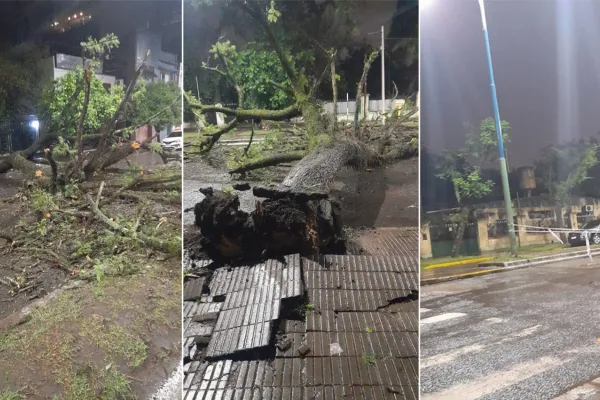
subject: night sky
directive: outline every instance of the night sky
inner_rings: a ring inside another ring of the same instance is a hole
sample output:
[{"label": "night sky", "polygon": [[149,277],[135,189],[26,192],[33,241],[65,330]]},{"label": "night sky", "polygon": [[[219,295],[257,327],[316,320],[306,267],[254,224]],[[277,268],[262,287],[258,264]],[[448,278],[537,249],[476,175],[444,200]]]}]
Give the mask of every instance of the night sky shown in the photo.
[{"label": "night sky", "polygon": [[[177,54],[181,54],[181,0],[139,0],[117,1],[55,1],[2,1],[0,17],[0,46],[5,48],[22,42],[34,42],[46,44],[64,46],[72,48],[69,52],[79,52],[79,43],[91,35],[98,38],[109,33],[115,33],[122,41],[137,29],[145,26],[149,22],[154,29],[160,29],[163,33],[163,45],[167,51]],[[53,35],[49,25],[69,13],[82,11],[87,15],[92,15],[92,19],[88,24],[61,34]]]},{"label": "night sky", "polygon": [[[600,131],[600,28],[597,23],[600,19],[600,3],[596,1],[578,0],[487,0],[486,5],[487,17],[501,118],[511,123],[511,142],[507,147],[509,161],[512,167],[531,165],[543,146],[573,139],[593,137]],[[476,0],[422,0],[420,17],[421,73],[421,143],[435,153],[440,153],[443,149],[459,147],[464,141],[463,121],[478,124],[482,119],[493,116],[489,79],[479,8]]]}]

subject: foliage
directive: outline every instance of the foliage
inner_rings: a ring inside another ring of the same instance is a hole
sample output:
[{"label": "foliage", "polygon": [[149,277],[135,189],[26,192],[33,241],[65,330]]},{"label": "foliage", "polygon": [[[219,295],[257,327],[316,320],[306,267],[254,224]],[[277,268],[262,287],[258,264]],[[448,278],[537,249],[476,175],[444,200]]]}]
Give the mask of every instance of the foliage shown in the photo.
[{"label": "foliage", "polygon": [[119,47],[120,41],[114,33],[111,33],[98,40],[90,36],[86,42],[81,42],[80,44],[82,48],[82,55],[84,58],[91,57],[92,64],[92,68],[94,68],[97,62],[98,58],[102,57],[105,53],[110,53],[111,50]]},{"label": "foliage", "polygon": [[548,146],[543,150],[542,157],[535,165],[536,171],[536,175],[540,177],[544,186],[549,192],[550,197],[557,206],[565,206],[569,204],[569,198],[574,189],[589,179],[588,171],[598,163],[597,152],[599,147],[598,144],[582,140],[580,141],[574,141],[556,146]]},{"label": "foliage", "polygon": [[54,146],[53,151],[53,155],[55,156],[62,157],[66,157],[72,154],[76,153],[76,150],[71,148],[69,142],[65,140],[62,136],[58,136],[58,143]]},{"label": "foliage", "polygon": [[46,212],[51,211],[56,209],[57,207],[54,201],[52,194],[42,189],[34,189],[31,195],[31,199],[30,204],[31,208],[35,211],[42,212]]},{"label": "foliage", "polygon": [[[444,155],[444,163],[442,171],[438,176],[443,179],[452,182],[456,199],[459,205],[463,205],[465,201],[481,198],[487,195],[491,192],[493,185],[491,180],[483,180],[481,176],[481,169],[483,165],[493,160],[497,150],[497,143],[495,127],[495,121],[491,118],[487,118],[481,122],[478,130],[468,125],[469,129],[465,143],[459,150],[446,151]],[[509,143],[508,133],[510,126],[508,122],[501,120],[503,143]]]},{"label": "foliage", "polygon": [[[49,121],[48,131],[58,132],[66,136],[73,136],[77,128],[77,123],[84,101],[85,92],[81,89],[76,99],[72,100],[73,95],[85,77],[83,68],[77,68],[58,80],[49,88],[45,90],[42,99],[42,114],[45,120]],[[84,135],[97,132],[103,123],[113,116],[124,96],[124,89],[120,86],[113,86],[109,92],[104,88],[103,83],[92,73],[90,85],[90,98],[83,131]]]},{"label": "foliage", "polygon": [[[293,100],[283,88],[291,90],[291,84],[275,51],[268,49],[264,43],[258,42],[250,42],[240,51],[228,41],[220,41],[213,45],[210,50],[212,57],[220,62],[225,62],[227,69],[237,84],[243,88],[245,93],[244,108],[249,109],[256,108],[281,109],[293,104]],[[309,63],[313,58],[309,52],[296,53],[293,57],[288,51],[286,55],[295,66],[295,60],[300,60],[304,64]],[[204,63],[204,68],[218,68],[210,67],[208,63]],[[219,71],[223,72],[224,66],[220,65]]]},{"label": "foliage", "polygon": [[[169,125],[179,125],[181,122],[181,103],[176,100],[181,98],[181,92],[178,86],[172,82],[156,82],[140,85],[135,94],[133,99],[132,110],[128,116],[132,121],[133,125],[137,126],[149,120],[149,124],[159,131]],[[161,113],[154,117],[157,113]]]},{"label": "foliage", "polygon": [[150,150],[155,153],[160,154],[164,153],[161,143],[157,142],[153,142],[149,144],[149,146]]},{"label": "foliage", "polygon": [[128,168],[124,173],[121,180],[123,185],[124,186],[128,186],[132,184],[137,180],[138,180],[141,175],[143,175],[143,167],[137,164],[133,163],[131,163]]}]

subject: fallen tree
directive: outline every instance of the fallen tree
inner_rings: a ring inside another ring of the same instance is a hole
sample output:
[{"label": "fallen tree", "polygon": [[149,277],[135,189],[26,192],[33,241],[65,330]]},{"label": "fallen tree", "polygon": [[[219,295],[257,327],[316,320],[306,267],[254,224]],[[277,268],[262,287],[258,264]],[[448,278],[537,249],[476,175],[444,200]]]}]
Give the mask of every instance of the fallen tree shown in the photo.
[{"label": "fallen tree", "polygon": [[[284,186],[297,189],[302,186],[323,185],[329,183],[339,169],[346,166],[374,166],[412,156],[416,153],[416,142],[411,146],[415,150],[407,151],[405,142],[415,139],[418,130],[402,127],[400,122],[407,120],[411,115],[400,118],[391,116],[386,120],[391,122],[382,128],[388,133],[381,136],[381,141],[373,141],[368,132],[361,133],[358,112],[355,115],[355,135],[342,134],[338,128],[323,112],[315,93],[327,71],[331,71],[333,91],[337,90],[335,84],[335,50],[323,52],[328,56],[323,72],[310,83],[304,72],[297,69],[284,48],[273,28],[273,3],[267,14],[261,7],[261,2],[232,1],[230,3],[244,12],[263,30],[287,77],[287,81],[283,83],[270,82],[286,92],[293,100],[293,104],[281,110],[251,109],[244,109],[245,89],[244,82],[240,82],[240,75],[234,72],[233,58],[236,53],[235,47],[228,41],[219,41],[210,49],[218,64],[214,66],[208,62],[203,64],[205,68],[223,77],[237,93],[237,108],[224,107],[204,104],[189,93],[185,95],[187,102],[200,118],[211,113],[221,113],[232,119],[228,123],[206,134],[198,144],[201,154],[210,151],[222,135],[235,129],[243,122],[256,120],[267,121],[284,121],[296,117],[302,117],[305,122],[306,151],[275,155],[248,162],[230,170],[233,175],[292,161],[301,160],[284,181]],[[378,55],[379,51],[373,51],[366,57],[362,76],[357,87],[359,92],[363,91],[370,66]],[[248,148],[252,140],[252,134]]]},{"label": "fallen tree", "polygon": [[[418,147],[418,127],[405,124],[418,110],[410,110],[402,116],[389,112],[383,123],[370,124],[360,120],[358,111],[355,115],[353,129],[343,131],[338,123],[325,114],[316,95],[317,90],[328,71],[331,78],[334,102],[337,98],[335,67],[336,49],[327,50],[317,42],[315,43],[325,57],[323,71],[309,79],[304,70],[298,69],[273,28],[277,15],[273,2],[265,9],[261,2],[231,0],[227,3],[245,13],[264,33],[286,76],[286,82],[269,82],[288,94],[292,104],[279,110],[245,109],[246,90],[242,75],[235,70],[234,58],[237,50],[229,41],[219,41],[210,49],[216,63],[204,62],[204,68],[224,78],[237,95],[237,107],[225,107],[203,103],[189,93],[185,94],[186,101],[205,127],[206,115],[213,113],[223,113],[230,121],[220,127],[209,126],[197,146],[202,154],[210,152],[223,135],[236,129],[242,122],[258,120],[263,121],[283,121],[300,116],[304,123],[300,137],[304,142],[301,150],[276,149],[272,155],[260,154],[255,160],[248,156],[254,133],[241,157],[247,161],[231,169],[229,174],[240,174],[285,163],[297,162],[280,184],[273,188],[254,187],[254,195],[267,199],[256,204],[255,210],[249,213],[240,210],[239,200],[235,195],[214,190],[204,190],[206,198],[195,206],[196,226],[201,230],[201,243],[210,258],[232,260],[243,258],[251,260],[297,252],[304,254],[341,251],[344,241],[339,214],[339,206],[327,199],[330,185],[339,171],[346,167],[361,169],[378,167],[417,155]],[[363,72],[357,87],[359,94],[364,91],[370,66],[379,55],[379,51],[370,51],[365,58]]]},{"label": "fallen tree", "polygon": [[[124,92],[117,87],[114,107],[99,113],[110,117],[100,123],[97,132],[89,129],[88,119],[98,115],[99,109],[88,109],[95,99],[89,83],[94,82],[93,62],[73,75],[82,77],[66,100],[62,112],[54,113],[52,118],[62,118],[65,112],[72,113],[65,124],[54,120],[44,121],[44,126],[58,129],[41,133],[38,139],[26,149],[12,153],[0,159],[0,174],[16,169],[23,175],[25,183],[14,197],[0,200],[9,203],[20,222],[2,229],[0,236],[6,243],[0,243],[3,258],[7,261],[33,257],[35,266],[45,260],[68,274],[101,281],[104,275],[129,273],[139,269],[140,260],[147,259],[154,254],[161,259],[180,255],[181,243],[180,233],[181,169],[176,163],[161,165],[151,170],[130,163],[127,158],[136,152],[143,151],[161,152],[160,144],[153,142],[156,134],[139,143],[127,136],[138,127],[149,124],[161,116],[162,110],[151,115],[137,125],[126,123],[136,106],[134,94],[144,83],[137,83],[146,66],[148,52]],[[97,51],[89,56],[93,61],[115,38],[109,35],[108,39],[88,41]],[[125,169],[108,168],[123,160],[130,166]],[[169,98],[163,103],[171,107],[181,98],[173,100]],[[38,155],[44,156],[43,163],[39,163]]]}]

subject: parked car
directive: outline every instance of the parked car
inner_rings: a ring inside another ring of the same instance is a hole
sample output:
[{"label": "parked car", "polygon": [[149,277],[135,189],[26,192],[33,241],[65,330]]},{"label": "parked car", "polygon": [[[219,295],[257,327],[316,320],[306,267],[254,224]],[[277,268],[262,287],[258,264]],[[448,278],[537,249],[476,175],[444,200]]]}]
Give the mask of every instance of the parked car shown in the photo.
[{"label": "parked car", "polygon": [[594,220],[588,222],[581,227],[582,232],[569,232],[568,239],[569,244],[573,247],[585,245],[586,241],[586,236],[590,235],[589,236],[589,240],[590,244],[600,244],[600,220]]},{"label": "parked car", "polygon": [[172,131],[167,137],[162,140],[162,145],[163,149],[168,150],[177,151],[181,151],[183,144],[183,137],[181,128]]}]

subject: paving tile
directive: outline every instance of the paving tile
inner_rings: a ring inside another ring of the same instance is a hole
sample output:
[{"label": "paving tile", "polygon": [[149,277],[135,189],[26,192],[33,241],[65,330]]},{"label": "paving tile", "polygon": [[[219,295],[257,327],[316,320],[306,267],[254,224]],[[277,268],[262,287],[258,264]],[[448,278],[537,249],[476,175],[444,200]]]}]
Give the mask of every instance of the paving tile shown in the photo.
[{"label": "paving tile", "polygon": [[202,290],[204,282],[204,278],[197,278],[191,279],[184,283],[184,287],[183,300],[185,301],[194,300],[201,297],[202,293]]},{"label": "paving tile", "polygon": [[419,272],[419,265],[418,250],[406,254],[387,256],[355,255],[325,255],[314,257],[308,262],[303,262],[304,271],[318,270],[339,271],[387,272],[395,272],[399,273],[404,272]]}]

